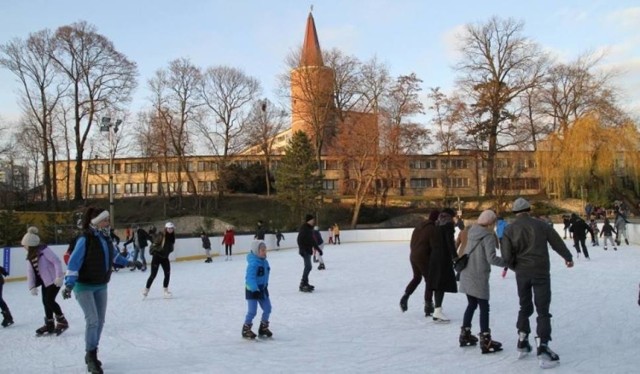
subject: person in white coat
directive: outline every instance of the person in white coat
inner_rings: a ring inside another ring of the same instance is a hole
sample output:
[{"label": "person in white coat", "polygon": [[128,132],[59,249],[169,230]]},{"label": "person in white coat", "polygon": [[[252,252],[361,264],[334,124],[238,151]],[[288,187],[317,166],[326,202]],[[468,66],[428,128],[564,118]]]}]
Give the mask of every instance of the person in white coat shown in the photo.
[{"label": "person in white coat", "polygon": [[459,292],[466,294],[468,303],[463,319],[459,341],[461,347],[472,346],[478,344],[478,339],[471,334],[471,323],[476,309],[480,306],[480,347],[483,353],[493,353],[502,350],[502,343],[492,340],[489,325],[489,302],[490,292],[489,279],[492,265],[502,267],[508,265],[501,257],[497,256],[496,250],[498,243],[494,229],[497,216],[492,210],[485,210],[480,215],[477,221],[469,230],[465,252],[469,257],[467,265],[460,273]]}]

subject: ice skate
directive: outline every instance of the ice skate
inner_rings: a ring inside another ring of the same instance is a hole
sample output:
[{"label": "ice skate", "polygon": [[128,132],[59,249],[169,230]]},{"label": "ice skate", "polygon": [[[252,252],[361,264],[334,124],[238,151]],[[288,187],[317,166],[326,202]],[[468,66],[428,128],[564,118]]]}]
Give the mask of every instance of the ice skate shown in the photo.
[{"label": "ice skate", "polygon": [[252,324],[244,324],[242,330],[242,336],[243,338],[251,340],[255,339],[257,335],[251,331]]},{"label": "ice skate", "polygon": [[474,346],[477,345],[479,339],[476,337],[471,333],[471,329],[468,327],[461,327],[461,332],[459,337],[459,341],[460,347]]},{"label": "ice skate", "polygon": [[11,314],[9,310],[5,310],[7,311],[2,311],[3,319],[2,323],[1,324],[2,327],[7,327],[13,324],[14,322]]},{"label": "ice skate", "polygon": [[143,299],[147,299],[145,298],[147,297],[149,292],[149,288],[144,288],[142,292]]},{"label": "ice skate", "polygon": [[628,239],[625,238],[625,241],[626,245],[629,245],[629,243]]},{"label": "ice skate", "polygon": [[529,355],[529,354],[532,350],[532,348],[528,340],[528,333],[523,332],[519,332],[518,335],[517,351],[519,352],[518,359],[521,359]]},{"label": "ice skate", "polygon": [[408,301],[409,295],[405,293],[401,298],[400,301],[399,305],[402,312],[406,312],[408,309]]},{"label": "ice skate", "polygon": [[497,352],[502,350],[502,343],[495,341],[493,341],[491,336],[490,332],[483,332],[479,335],[480,339],[480,346],[482,354],[493,353]]},{"label": "ice skate", "polygon": [[55,330],[55,326],[54,319],[50,319],[44,318],[45,324],[39,328],[35,331],[37,337],[38,336],[42,336],[46,334],[53,334]]},{"label": "ice skate", "polygon": [[424,305],[424,309],[425,317],[429,317],[433,315],[434,311],[434,307],[433,302],[429,301],[425,301]]},{"label": "ice skate", "polygon": [[102,363],[98,360],[97,355],[97,349],[91,351],[87,351],[85,355],[85,362],[87,366],[87,371],[92,374],[102,374],[103,372],[102,367]]},{"label": "ice skate", "polygon": [[435,323],[439,323],[443,324],[451,322],[450,321],[443,313],[441,307],[436,307],[433,314],[433,320]]},{"label": "ice skate", "polygon": [[541,343],[538,347],[537,351],[537,355],[539,362],[540,368],[545,369],[554,368],[560,364],[559,357],[555,352],[550,349],[546,343]]},{"label": "ice skate", "polygon": [[325,265],[324,263],[320,263],[318,266],[318,270],[325,270],[326,268],[325,269]]},{"label": "ice skate", "polygon": [[164,288],[163,291],[163,297],[166,299],[172,298],[172,293],[167,289],[169,288]]},{"label": "ice skate", "polygon": [[69,328],[69,326],[68,322],[64,316],[65,315],[56,315],[55,318],[56,322],[55,331],[56,335],[58,335],[62,334],[65,330]]},{"label": "ice skate", "polygon": [[267,321],[261,321],[258,332],[258,336],[261,338],[271,338],[273,334],[272,333],[269,329],[269,322]]},{"label": "ice skate", "polygon": [[301,282],[299,287],[299,291],[301,292],[305,292],[309,293],[314,291],[315,287],[306,282]]}]

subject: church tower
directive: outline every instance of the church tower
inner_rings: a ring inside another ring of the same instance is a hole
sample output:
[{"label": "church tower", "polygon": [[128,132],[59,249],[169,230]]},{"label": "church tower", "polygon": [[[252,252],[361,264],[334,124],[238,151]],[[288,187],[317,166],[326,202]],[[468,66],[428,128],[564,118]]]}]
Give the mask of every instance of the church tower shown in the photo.
[{"label": "church tower", "polygon": [[322,54],[312,13],[310,12],[307,19],[305,34],[298,67],[291,70],[291,84],[292,132],[303,131],[314,141],[318,134],[323,134],[324,143],[330,141],[331,134],[335,133],[335,107],[333,99],[335,73],[331,68],[324,66]]}]

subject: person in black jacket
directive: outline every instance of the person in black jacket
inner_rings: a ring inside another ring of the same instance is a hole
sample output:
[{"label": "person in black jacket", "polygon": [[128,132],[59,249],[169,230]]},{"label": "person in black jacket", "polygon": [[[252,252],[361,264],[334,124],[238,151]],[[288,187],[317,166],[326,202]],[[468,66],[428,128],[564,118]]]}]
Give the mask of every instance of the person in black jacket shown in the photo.
[{"label": "person in black jacket", "polygon": [[[150,235],[142,228],[138,225],[133,226],[133,235],[123,244],[125,248],[129,244],[133,244],[134,248],[132,256],[132,260],[135,266],[129,270],[133,271],[137,268],[145,272],[147,268],[147,264],[145,256],[145,251],[147,246],[150,239]],[[138,256],[140,256],[141,262],[138,261]]]},{"label": "person in black jacket", "polygon": [[171,298],[172,294],[168,289],[170,278],[170,264],[169,255],[174,251],[175,237],[175,225],[171,222],[166,222],[163,233],[157,233],[152,236],[152,245],[150,249],[150,254],[152,255],[151,270],[149,277],[147,280],[145,289],[143,289],[143,298],[147,296],[150,288],[158,272],[160,266],[162,266],[164,277],[163,284],[164,298]]},{"label": "person in black jacket", "polygon": [[594,234],[593,231],[585,221],[574,213],[573,213],[571,217],[571,226],[569,230],[573,235],[574,243],[574,247],[577,252],[577,257],[579,257],[581,252],[581,247],[585,257],[588,261],[590,259],[588,251],[586,244],[586,234],[587,232],[591,233],[592,238]]},{"label": "person in black jacket", "polygon": [[312,292],[315,287],[309,284],[308,276],[312,269],[311,257],[313,253],[313,249],[316,244],[313,235],[313,230],[315,223],[315,217],[308,213],[305,217],[305,222],[300,227],[297,238],[297,242],[299,249],[299,255],[303,258],[304,268],[301,281],[298,289],[302,292]]}]

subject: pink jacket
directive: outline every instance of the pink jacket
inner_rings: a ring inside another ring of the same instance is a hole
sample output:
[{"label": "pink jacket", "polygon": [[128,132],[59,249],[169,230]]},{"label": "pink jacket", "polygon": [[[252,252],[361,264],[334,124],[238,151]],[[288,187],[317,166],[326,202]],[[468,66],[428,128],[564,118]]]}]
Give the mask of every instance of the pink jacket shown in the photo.
[{"label": "pink jacket", "polygon": [[[39,273],[45,287],[47,287],[54,283],[55,278],[63,278],[63,270],[61,261],[50,248],[46,246],[42,246],[38,255],[38,265]],[[27,271],[28,289],[30,290],[36,286],[36,281],[37,277],[31,262],[27,259]]]}]

